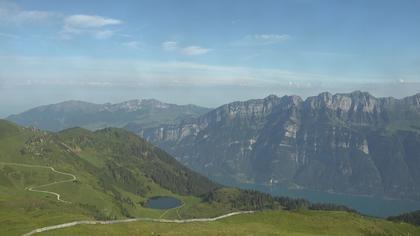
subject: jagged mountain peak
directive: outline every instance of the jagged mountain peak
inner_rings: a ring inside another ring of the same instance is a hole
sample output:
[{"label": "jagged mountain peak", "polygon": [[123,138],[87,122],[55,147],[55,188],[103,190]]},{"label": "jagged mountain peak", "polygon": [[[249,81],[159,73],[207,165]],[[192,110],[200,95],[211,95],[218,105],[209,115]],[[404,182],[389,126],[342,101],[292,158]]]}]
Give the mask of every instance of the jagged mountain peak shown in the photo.
[{"label": "jagged mountain peak", "polygon": [[415,107],[420,108],[420,93],[418,93],[412,96],[408,97],[407,97],[403,99],[403,102],[408,105],[411,106]]},{"label": "jagged mountain peak", "polygon": [[300,105],[303,101],[303,100],[300,96],[294,95],[286,95],[282,97],[282,100],[286,102],[296,106]]},{"label": "jagged mountain peak", "polygon": [[381,104],[380,99],[376,98],[367,92],[358,91],[354,91],[350,93],[340,93],[332,94],[328,92],[323,92],[316,96],[308,97],[305,102],[311,109],[315,109],[324,108],[331,110],[339,110],[345,112],[353,111],[354,112],[360,111],[367,112],[372,112],[376,109],[380,110]]},{"label": "jagged mountain peak", "polygon": [[[416,181],[420,178],[418,174],[418,154],[417,147],[420,142],[419,128],[420,112],[412,107],[420,102],[420,96],[416,95],[402,99],[386,98],[377,98],[367,92],[356,91],[349,93],[332,94],[327,91],[303,100],[298,96],[281,96],[271,95],[265,98],[229,103],[201,116],[178,125],[146,129],[139,134],[176,156],[186,165],[202,173],[236,181],[247,181],[266,184],[281,183],[285,184],[294,183],[307,187],[340,192],[362,194],[381,194],[387,196],[414,198],[420,198],[420,186],[410,185],[411,181]],[[399,153],[393,157],[390,153]]]},{"label": "jagged mountain peak", "polygon": [[366,91],[356,90],[354,91],[349,93],[350,96],[366,97],[373,97],[373,95],[372,95],[368,92]]},{"label": "jagged mountain peak", "polygon": [[272,94],[268,95],[268,96],[263,99],[265,100],[275,100],[279,98],[278,96],[274,94]]}]

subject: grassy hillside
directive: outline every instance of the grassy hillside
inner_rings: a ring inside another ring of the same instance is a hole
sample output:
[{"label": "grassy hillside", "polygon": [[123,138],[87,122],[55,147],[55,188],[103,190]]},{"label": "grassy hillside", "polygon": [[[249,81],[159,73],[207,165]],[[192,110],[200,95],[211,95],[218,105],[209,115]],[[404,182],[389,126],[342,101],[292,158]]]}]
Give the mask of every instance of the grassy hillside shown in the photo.
[{"label": "grassy hillside", "polygon": [[[349,210],[338,206],[311,204],[307,201],[284,198],[273,198],[269,195],[256,192],[223,187],[182,166],[172,157],[133,134],[120,129],[109,128],[93,132],[75,127],[56,134],[30,128],[23,128],[6,121],[0,120],[0,235],[20,235],[37,228],[80,220],[107,220],[140,217],[179,219],[213,217],[234,211],[252,209],[256,210],[275,209],[301,210],[297,213],[283,211],[259,213],[254,216],[243,216],[212,223],[202,224],[203,229],[211,234],[220,232],[214,229],[220,226],[226,226],[226,233],[240,232],[249,233],[267,227],[268,232],[274,234],[279,231],[272,231],[276,220],[291,214],[306,225],[305,220],[314,224],[321,224],[323,220],[317,221],[318,217],[306,217],[315,213],[306,209]],[[155,229],[167,234],[172,224],[144,223],[113,225],[108,233],[121,234],[134,234],[138,224],[145,230]],[[173,196],[184,202],[180,208],[167,210],[146,209],[145,204],[148,198],[162,195]],[[193,231],[198,224],[194,223],[189,225],[177,225],[180,234],[200,232]],[[372,219],[365,222],[363,218],[355,214],[342,212],[337,215],[343,215],[343,224],[349,220],[345,217],[353,217],[365,224],[369,225]],[[75,234],[80,229],[86,234],[91,234],[93,229],[82,227],[67,229],[62,233]],[[374,221],[389,226],[395,232],[403,226],[381,220]],[[31,186],[38,190],[50,192],[49,193],[29,191]],[[319,212],[320,216],[327,217],[334,213]],[[59,194],[63,202],[58,201],[56,196],[51,193]],[[76,180],[69,180],[69,174],[76,176]],[[301,226],[290,225],[290,230]],[[109,229],[98,229],[106,233]],[[55,171],[44,167],[54,167]]]},{"label": "grassy hillside", "polygon": [[299,236],[322,235],[396,235],[420,235],[420,228],[407,224],[397,224],[381,220],[359,216],[355,214],[343,212],[303,211],[267,211],[254,214],[234,216],[220,221],[214,222],[195,223],[187,224],[161,223],[140,222],[112,225],[86,225],[46,232],[44,235],[154,235],[168,236],[173,235],[197,235],[201,236],[210,235],[290,235]]},{"label": "grassy hillside", "polygon": [[[217,215],[226,212],[231,209],[217,207],[203,202],[200,196],[218,187],[218,185],[178,164],[175,160],[160,150],[155,148],[134,135],[119,129],[107,129],[95,132],[91,132],[83,129],[71,129],[55,134],[29,128],[22,128],[6,121],[0,121],[0,226],[0,235],[17,235],[29,231],[33,228],[80,219],[98,219],[103,220],[132,217],[160,217],[165,211],[145,208],[144,204],[149,197],[160,195],[166,195],[175,196],[189,206],[184,209],[204,209],[200,211],[190,210],[184,215],[192,215],[196,217],[203,215]],[[77,176],[77,181],[47,186],[39,189],[60,194],[63,200],[73,202],[70,204],[65,204],[57,201],[56,197],[50,194],[28,191],[26,187],[37,186],[63,180],[70,177],[56,173],[48,169],[28,166],[19,166],[9,163],[22,163],[39,166],[52,166],[58,171],[69,173]]]}]

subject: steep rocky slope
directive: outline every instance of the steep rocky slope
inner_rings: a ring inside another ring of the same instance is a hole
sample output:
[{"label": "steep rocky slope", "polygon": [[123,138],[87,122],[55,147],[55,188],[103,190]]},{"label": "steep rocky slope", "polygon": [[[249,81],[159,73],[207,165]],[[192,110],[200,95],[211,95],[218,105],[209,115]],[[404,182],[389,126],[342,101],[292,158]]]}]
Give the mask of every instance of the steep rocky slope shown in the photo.
[{"label": "steep rocky slope", "polygon": [[420,116],[420,94],[402,99],[388,98],[376,98],[368,93],[357,91],[349,94],[338,94],[322,93],[304,100],[297,96],[278,97],[273,95],[261,99],[230,103],[213,110],[195,119],[190,119],[176,125],[165,125],[155,128],[131,129],[135,132],[168,151],[184,164],[211,177],[236,181],[269,184],[282,184],[292,186],[300,186],[329,191],[358,194],[371,194],[383,196],[420,199]]}]

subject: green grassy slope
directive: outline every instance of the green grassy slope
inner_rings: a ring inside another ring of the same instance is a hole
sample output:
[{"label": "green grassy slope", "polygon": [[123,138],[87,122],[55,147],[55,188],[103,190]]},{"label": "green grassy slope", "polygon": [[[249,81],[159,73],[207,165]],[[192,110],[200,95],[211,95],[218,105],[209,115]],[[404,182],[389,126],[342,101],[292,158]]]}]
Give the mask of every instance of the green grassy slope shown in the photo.
[{"label": "green grassy slope", "polygon": [[[192,210],[185,214],[197,217],[201,215],[215,215],[229,211],[229,209],[216,208],[210,204],[202,202],[200,195],[218,187],[218,185],[195,173],[183,167],[165,153],[148,144],[136,136],[119,129],[109,129],[93,132],[81,129],[72,129],[55,134],[33,129],[20,127],[5,121],[0,121],[0,235],[16,235],[27,232],[34,228],[81,219],[98,219],[102,220],[133,217],[159,217],[166,211],[149,209],[143,206],[148,197],[159,195],[170,195],[175,196],[188,204],[189,209],[206,209],[200,212]],[[67,205],[58,201],[54,195],[27,191],[26,187],[37,186],[69,178],[68,176],[57,174],[46,168],[34,168],[12,165],[6,163],[23,163],[33,165],[51,166],[60,171],[77,175],[76,181],[48,186],[40,189],[61,194],[61,199],[73,202]]]},{"label": "green grassy slope", "polygon": [[167,236],[174,235],[197,235],[201,236],[212,235],[277,235],[298,236],[321,235],[406,235],[420,235],[420,228],[407,224],[397,224],[381,220],[359,216],[355,214],[343,212],[301,211],[294,212],[284,211],[267,211],[254,214],[234,216],[217,222],[207,222],[183,224],[142,222],[118,224],[114,225],[84,225],[42,233],[46,235],[155,235]]},{"label": "green grassy slope", "polygon": [[[109,128],[94,132],[76,128],[63,131],[59,133],[50,133],[34,129],[20,127],[6,121],[0,120],[0,235],[20,235],[37,228],[85,219],[108,220],[135,217],[145,217],[175,219],[182,219],[218,216],[229,212],[248,209],[260,209],[301,208],[312,208],[307,202],[293,201],[289,199],[275,199],[263,194],[224,187],[214,183],[182,166],[171,157],[138,137],[124,130]],[[279,211],[277,212],[259,213],[254,216],[242,216],[211,223],[178,225],[150,223],[142,223],[114,225],[109,229],[97,229],[106,234],[135,234],[140,226],[141,230],[161,230],[162,234],[171,233],[171,226],[179,229],[180,234],[201,232],[195,230],[198,225],[211,234],[218,233],[217,227],[224,226],[227,233],[241,232],[249,234],[265,227],[264,232],[275,234],[277,221],[283,222],[292,216],[305,225],[289,225],[290,230],[299,231],[299,227],[326,224],[331,218],[331,212],[320,212],[304,211],[297,213]],[[143,207],[149,197],[158,195],[175,196],[184,203],[181,208],[166,210],[156,210]],[[76,181],[56,184],[36,189],[59,193],[62,199],[71,203],[58,202],[55,195],[28,191],[27,187],[33,187],[68,179],[68,176],[54,172],[46,168],[12,165],[6,163],[24,163],[30,165],[52,166],[58,171],[72,174],[78,177]],[[357,215],[342,212],[336,214],[344,216],[338,220],[345,224],[352,216],[358,223],[370,225],[377,221],[380,226],[389,228],[393,234],[402,227],[406,230],[418,230],[382,220],[366,220]],[[63,234],[93,233],[89,227],[80,227],[63,230]]]}]

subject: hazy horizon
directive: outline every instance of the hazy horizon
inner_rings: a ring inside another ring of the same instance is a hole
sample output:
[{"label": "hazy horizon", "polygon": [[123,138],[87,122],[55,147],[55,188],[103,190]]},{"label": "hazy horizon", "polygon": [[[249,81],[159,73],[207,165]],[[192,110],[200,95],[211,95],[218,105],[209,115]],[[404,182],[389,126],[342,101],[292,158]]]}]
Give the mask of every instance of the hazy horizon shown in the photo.
[{"label": "hazy horizon", "polygon": [[354,1],[350,4],[340,1],[296,0],[247,2],[235,1],[134,1],[114,2],[92,1],[87,2],[42,0],[32,1],[0,1],[0,118],[37,106],[69,100],[80,100],[97,103],[114,102],[142,98],[154,98],[165,102],[215,107],[233,101],[264,97],[270,94],[283,95],[295,94],[303,97],[312,96],[324,91],[333,93],[360,90],[366,91],[376,96],[391,96],[399,98],[412,95],[420,91],[420,30],[417,24],[420,20],[418,1]]},{"label": "hazy horizon", "polygon": [[[190,98],[204,97],[202,96],[210,98],[205,102],[195,99],[188,99],[184,100],[180,99],[176,99],[176,94],[169,94],[164,91],[157,93],[156,89],[150,92],[144,91],[138,95],[135,94],[139,91],[136,89],[128,94],[126,88],[113,94],[113,96],[107,96],[108,92],[104,91],[100,92],[95,98],[91,98],[91,94],[82,96],[75,96],[71,97],[63,96],[64,97],[58,96],[56,100],[49,98],[51,97],[33,101],[21,102],[22,106],[18,107],[14,106],[4,110],[0,111],[0,118],[5,118],[10,115],[17,114],[36,107],[45,105],[49,105],[67,101],[74,100],[98,104],[113,103],[117,103],[137,99],[155,99],[167,103],[171,103],[179,105],[185,105],[190,104],[210,108],[215,108],[225,104],[237,101],[242,101],[252,99],[260,99],[271,95],[275,95],[280,97],[286,95],[296,95],[304,99],[311,96],[315,96],[322,92],[329,92],[333,94],[338,93],[350,93],[358,90],[369,93],[377,97],[388,97],[401,98],[417,94],[418,92],[413,91],[413,93],[401,96],[396,96],[386,95],[387,93],[382,94],[373,93],[369,91],[361,89],[346,90],[333,92],[326,90],[321,90],[318,92],[311,94],[304,94],[304,95],[291,92],[282,94],[271,92],[266,93],[259,91],[251,91],[246,94],[233,94],[229,97],[217,97],[213,99],[211,103],[207,103],[210,101],[211,94],[207,94],[199,93],[203,90],[198,90],[195,88],[189,91],[194,91]],[[222,90],[218,95],[225,94]],[[416,90],[411,88],[407,88],[407,90]],[[153,96],[154,93],[157,96]]]}]

